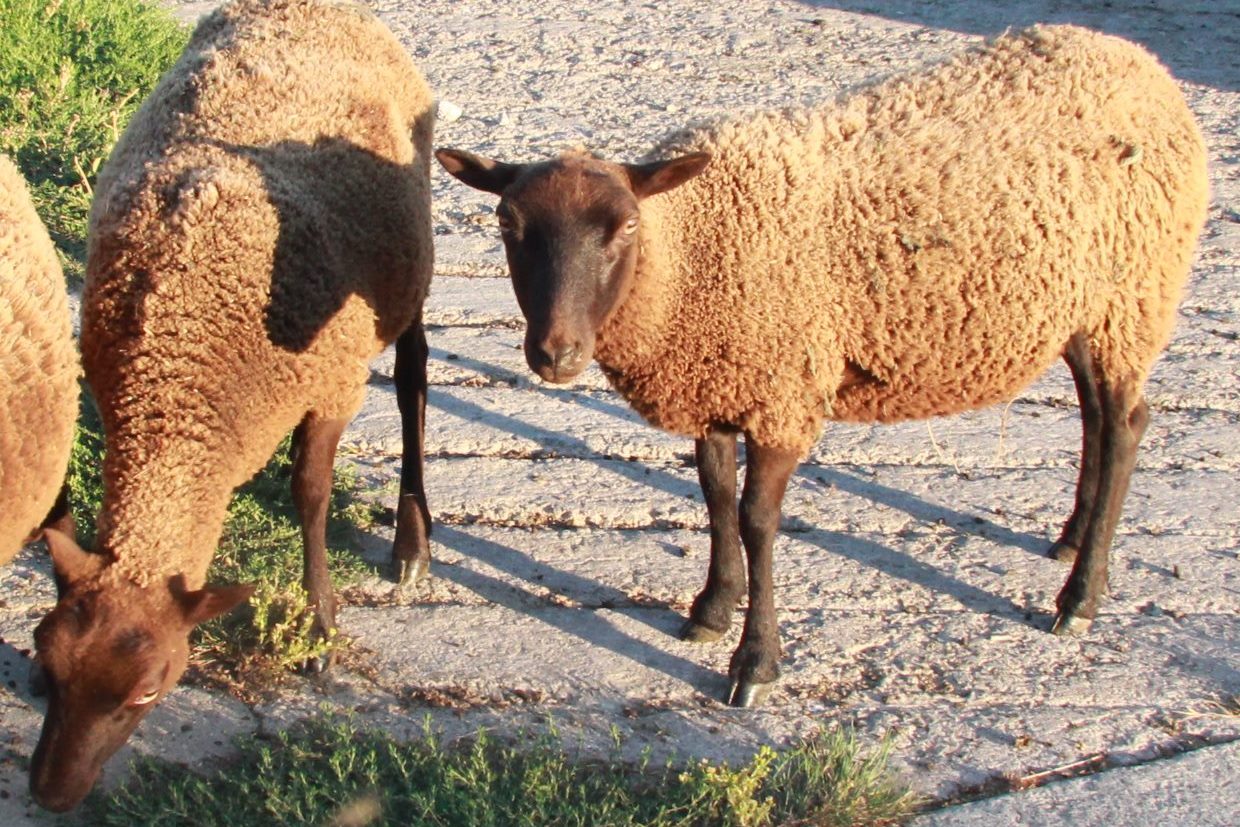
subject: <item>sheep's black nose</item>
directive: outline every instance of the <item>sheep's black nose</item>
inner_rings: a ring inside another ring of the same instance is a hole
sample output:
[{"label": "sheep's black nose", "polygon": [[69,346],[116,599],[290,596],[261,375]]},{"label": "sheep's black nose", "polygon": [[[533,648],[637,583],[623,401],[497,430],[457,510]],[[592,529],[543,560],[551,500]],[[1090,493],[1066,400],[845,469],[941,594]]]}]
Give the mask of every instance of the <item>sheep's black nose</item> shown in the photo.
[{"label": "sheep's black nose", "polygon": [[527,348],[527,360],[532,370],[545,380],[553,382],[567,381],[578,374],[584,366],[586,349],[580,341],[564,344],[557,340],[545,340],[536,346]]}]

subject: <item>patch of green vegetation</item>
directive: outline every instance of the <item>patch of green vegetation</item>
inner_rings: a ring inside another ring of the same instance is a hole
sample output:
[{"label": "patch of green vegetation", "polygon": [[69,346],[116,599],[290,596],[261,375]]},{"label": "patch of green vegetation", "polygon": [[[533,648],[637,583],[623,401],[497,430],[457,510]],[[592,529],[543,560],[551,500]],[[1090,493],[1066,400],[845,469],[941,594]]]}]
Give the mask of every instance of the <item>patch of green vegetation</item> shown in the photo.
[{"label": "patch of green vegetation", "polygon": [[30,184],[37,209],[61,254],[62,263],[72,279],[83,273],[88,210],[96,173],[131,116],[165,69],[172,65],[188,40],[188,32],[157,4],[130,0],[0,0],[0,152],[12,156]]},{"label": "patch of green vegetation", "polygon": [[403,745],[383,733],[364,730],[347,720],[329,719],[267,741],[251,740],[243,745],[241,756],[227,769],[208,779],[178,766],[146,760],[127,785],[91,801],[92,823],[103,825],[181,825],[242,827],[276,824],[352,825],[523,826],[548,825],[682,827],[696,826],[759,827],[776,824],[877,825],[894,823],[911,812],[916,799],[895,780],[888,766],[889,740],[866,755],[850,731],[826,730],[785,751],[763,748],[747,763],[736,768],[708,762],[654,766],[648,757],[634,765],[620,761],[621,739],[615,736],[615,753],[606,761],[582,761],[568,753],[554,727],[515,748],[480,732],[469,744],[445,747],[427,725],[423,738]]}]

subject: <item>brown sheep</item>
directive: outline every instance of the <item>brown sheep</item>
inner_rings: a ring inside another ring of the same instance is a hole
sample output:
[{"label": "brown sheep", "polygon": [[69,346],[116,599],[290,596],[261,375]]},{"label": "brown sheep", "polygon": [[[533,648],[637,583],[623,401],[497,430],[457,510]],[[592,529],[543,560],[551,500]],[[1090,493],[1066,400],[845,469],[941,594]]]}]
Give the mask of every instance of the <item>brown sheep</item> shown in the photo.
[{"label": "brown sheep", "polygon": [[394,562],[403,576],[426,570],[429,517],[421,481],[427,349],[420,315],[433,269],[428,187],[433,102],[426,84],[393,34],[360,6],[307,0],[237,0],[202,20],[182,56],[138,112],[100,173],[92,212],[82,334],[83,363],[105,430],[104,497],[95,555],[82,552],[70,539],[49,532],[61,600],[35,631],[39,660],[46,674],[51,702],[31,769],[31,792],[47,809],[69,810],[89,791],[105,761],[184,672],[191,627],[246,600],[251,588],[203,586],[233,490],[259,469],[294,426],[293,496],[302,524],[306,566],[304,580],[319,635],[331,633],[335,606],[324,537],[337,439],[363,400],[371,358],[395,340],[397,393],[404,421],[404,463]]},{"label": "brown sheep", "polygon": [[[748,581],[749,606],[741,642],[731,661],[732,704],[757,704],[778,675],[780,652],[772,583],[772,547],[786,484],[826,420],[886,422],[948,414],[1009,399],[1062,357],[1076,379],[1085,429],[1075,509],[1051,553],[1076,563],[1057,601],[1056,633],[1086,632],[1105,586],[1108,553],[1148,413],[1141,391],[1152,363],[1168,341],[1208,199],[1203,140],[1175,82],[1154,58],[1132,43],[1072,27],[1047,27],[1001,37],[921,72],[885,81],[816,109],[761,114],[683,130],[662,141],[644,164],[615,164],[576,151],[544,163],[506,164],[447,149],[437,154],[446,169],[467,184],[502,196],[497,212],[519,303],[529,323],[524,346],[529,366],[547,381],[566,381],[595,357],[618,390],[654,425],[696,438],[699,473],[711,522],[711,562],[706,586],[694,603],[683,636],[710,641],[725,632]],[[748,468],[738,516],[735,498],[736,433],[745,434]],[[748,554],[747,577],[737,536]]]},{"label": "brown sheep", "polygon": [[72,530],[62,487],[70,455],[78,409],[79,360],[73,338],[64,277],[52,243],[35,210],[20,172],[8,158],[0,155],[0,565],[8,562],[47,517],[64,530]]}]

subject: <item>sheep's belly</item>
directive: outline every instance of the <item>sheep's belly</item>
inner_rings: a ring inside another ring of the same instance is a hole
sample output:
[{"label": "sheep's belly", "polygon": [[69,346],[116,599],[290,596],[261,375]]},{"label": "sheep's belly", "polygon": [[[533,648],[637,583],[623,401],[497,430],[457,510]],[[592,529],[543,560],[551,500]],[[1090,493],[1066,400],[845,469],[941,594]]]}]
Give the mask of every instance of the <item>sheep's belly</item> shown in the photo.
[{"label": "sheep's belly", "polygon": [[913,370],[906,374],[885,379],[853,363],[848,364],[843,382],[829,411],[829,418],[840,421],[863,422],[893,422],[947,415],[985,407],[1012,399],[1041,375],[1058,358],[1058,350],[1050,350],[1037,358],[1000,364],[979,364],[957,371]]}]

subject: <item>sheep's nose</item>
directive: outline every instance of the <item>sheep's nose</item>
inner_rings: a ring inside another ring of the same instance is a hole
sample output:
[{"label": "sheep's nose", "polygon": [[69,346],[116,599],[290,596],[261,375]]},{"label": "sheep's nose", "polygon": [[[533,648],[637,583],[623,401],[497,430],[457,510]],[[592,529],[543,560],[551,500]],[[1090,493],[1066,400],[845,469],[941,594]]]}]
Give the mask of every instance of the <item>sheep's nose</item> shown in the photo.
[{"label": "sheep's nose", "polygon": [[576,341],[565,343],[561,340],[546,339],[534,347],[527,347],[527,360],[534,371],[545,380],[553,382],[563,382],[577,375],[584,366],[586,349],[582,342]]},{"label": "sheep's nose", "polygon": [[557,374],[567,371],[572,371],[580,361],[581,350],[580,343],[567,344],[557,348],[553,347],[546,350],[551,360],[553,369]]}]

